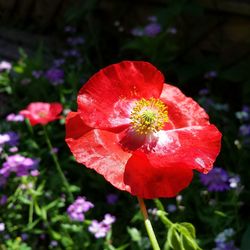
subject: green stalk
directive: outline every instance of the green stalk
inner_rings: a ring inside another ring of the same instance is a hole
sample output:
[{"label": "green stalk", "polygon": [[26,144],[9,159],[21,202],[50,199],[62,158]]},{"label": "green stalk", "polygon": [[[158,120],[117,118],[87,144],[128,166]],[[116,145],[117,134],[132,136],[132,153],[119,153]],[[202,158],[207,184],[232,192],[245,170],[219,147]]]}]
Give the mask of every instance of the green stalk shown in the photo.
[{"label": "green stalk", "polygon": [[140,207],[141,212],[144,218],[144,221],[145,225],[150,241],[153,248],[153,250],[160,250],[160,248],[157,240],[153,229],[150,221],[148,217],[148,215],[145,204],[143,199],[137,196]]},{"label": "green stalk", "polygon": [[69,197],[70,202],[73,202],[74,199],[72,193],[71,193],[69,184],[63,172],[59,162],[57,156],[55,152],[53,152],[53,148],[45,126],[43,126],[43,130],[44,130],[45,137],[49,150],[51,154],[57,170],[64,186]]}]

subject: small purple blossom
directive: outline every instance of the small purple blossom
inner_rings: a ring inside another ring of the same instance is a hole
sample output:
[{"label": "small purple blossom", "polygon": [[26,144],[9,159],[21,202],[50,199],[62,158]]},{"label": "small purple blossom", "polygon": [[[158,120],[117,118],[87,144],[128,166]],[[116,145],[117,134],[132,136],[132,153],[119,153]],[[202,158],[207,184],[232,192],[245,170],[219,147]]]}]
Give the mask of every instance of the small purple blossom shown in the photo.
[{"label": "small purple blossom", "polygon": [[22,240],[25,241],[29,238],[29,235],[26,233],[22,233],[21,236]]},{"label": "small purple blossom", "polygon": [[177,33],[177,29],[175,27],[171,27],[167,29],[167,33],[175,35]]},{"label": "small purple blossom", "polygon": [[80,221],[81,223],[84,219],[85,218],[84,213],[88,211],[90,209],[94,207],[94,206],[91,202],[87,201],[85,197],[80,197],[80,196],[68,207],[67,211],[68,215],[69,216],[71,220],[76,221]]},{"label": "small purple blossom", "polygon": [[40,172],[36,169],[32,170],[31,169],[30,174],[31,176],[35,177],[40,175]]},{"label": "small purple blossom", "polygon": [[80,57],[80,52],[79,51],[75,49],[70,49],[72,50],[67,50],[63,52],[63,56],[66,57]]},{"label": "small purple blossom", "polygon": [[217,71],[213,70],[209,71],[204,74],[204,78],[209,79],[213,79],[217,77],[218,75]]},{"label": "small purple blossom", "polygon": [[220,192],[225,191],[230,189],[229,182],[229,176],[227,172],[223,169],[218,167],[214,167],[208,174],[200,174],[200,181],[201,181],[203,185],[207,187],[208,191],[213,192],[211,191],[216,191]]},{"label": "small purple blossom", "polygon": [[93,220],[91,224],[88,228],[89,232],[92,232],[90,233],[94,234],[95,238],[101,238],[105,237],[110,230],[111,230],[111,226],[115,221],[116,220],[115,217],[109,214],[106,214],[103,221],[99,222],[97,220]]},{"label": "small purple blossom", "polygon": [[5,224],[2,222],[0,222],[0,232],[3,232],[5,229]]},{"label": "small purple blossom", "polygon": [[106,225],[112,225],[116,220],[115,216],[113,216],[110,214],[105,214],[104,219],[102,222]]},{"label": "small purple blossom", "polygon": [[240,185],[240,181],[241,181],[239,176],[237,175],[233,175],[235,176],[231,176],[228,181],[229,181],[229,184],[230,188],[234,189],[239,187]]},{"label": "small purple blossom", "polygon": [[9,142],[10,138],[9,135],[5,134],[0,134],[0,145],[4,145],[5,143]]},{"label": "small purple blossom", "polygon": [[9,114],[6,118],[6,121],[11,122],[20,122],[24,121],[24,116],[23,115],[17,114],[17,115],[13,113]]},{"label": "small purple blossom", "polygon": [[233,240],[231,240],[232,237],[235,233],[233,229],[231,228],[227,228],[229,229],[226,229],[222,232],[218,234],[216,238],[215,237],[216,248],[213,248],[213,250],[239,250],[235,245]]},{"label": "small purple blossom", "polygon": [[50,69],[46,72],[45,77],[50,81],[52,85],[58,85],[63,83],[64,81],[64,71],[60,69],[56,68],[52,68]]},{"label": "small purple blossom", "polygon": [[12,146],[14,147],[9,148],[9,152],[14,153],[18,152],[18,148],[16,146]]},{"label": "small purple blossom", "polygon": [[39,79],[40,78],[43,76],[43,71],[39,70],[34,70],[33,72],[32,70],[32,75],[35,79]]},{"label": "small purple blossom", "polygon": [[50,242],[50,246],[53,247],[54,247],[58,246],[58,242],[54,240],[53,240]]},{"label": "small purple blossom", "polygon": [[62,66],[65,62],[65,59],[61,58],[57,58],[59,59],[55,59],[53,62],[53,67],[58,68]]},{"label": "small purple blossom", "polygon": [[6,144],[13,147],[17,145],[19,141],[19,135],[16,133],[12,131],[10,131],[3,134],[0,134],[0,145],[2,145]]},{"label": "small purple blossom", "polygon": [[39,161],[36,159],[28,158],[23,156],[19,154],[14,154],[16,155],[8,156],[7,159],[3,164],[1,169],[0,170],[0,178],[2,175],[5,179],[9,177],[9,176],[12,172],[16,173],[17,176],[27,176],[31,170],[36,169]]},{"label": "small purple blossom", "polygon": [[76,28],[72,26],[68,25],[69,26],[65,26],[64,31],[67,33],[75,33],[76,32]]},{"label": "small purple blossom", "polygon": [[82,37],[69,37],[68,39],[67,37],[67,42],[70,46],[74,46],[81,45],[85,43],[85,39]]},{"label": "small purple blossom", "polygon": [[246,137],[250,136],[250,125],[244,124],[239,127],[239,132],[240,136],[245,137]]},{"label": "small purple blossom", "polygon": [[160,24],[154,22],[152,23],[151,23],[146,26],[145,26],[144,30],[144,34],[149,37],[154,37],[160,33],[162,29]]},{"label": "small purple blossom", "polygon": [[[6,204],[8,199],[9,198],[5,195],[2,195],[0,199],[0,205],[2,206]],[[0,186],[1,186],[1,185],[0,184]]]},{"label": "small purple blossom", "polygon": [[144,35],[144,31],[143,28],[141,28],[135,27],[137,28],[133,28],[131,31],[131,34],[134,36],[140,37]]},{"label": "small purple blossom", "polygon": [[167,212],[172,213],[176,211],[177,209],[176,205],[172,204],[169,204],[167,207]]},{"label": "small purple blossom", "polygon": [[157,17],[155,16],[148,16],[148,18],[147,19],[151,22],[157,22]]},{"label": "small purple blossom", "polygon": [[1,61],[0,64],[0,72],[6,70],[7,71],[11,70],[12,66],[12,64],[6,61]]},{"label": "small purple blossom", "polygon": [[110,193],[112,194],[108,194],[106,197],[107,203],[111,205],[114,205],[118,200],[118,195],[114,194]]},{"label": "small purple blossom", "polygon": [[202,88],[204,89],[200,89],[198,94],[201,96],[204,96],[209,94],[209,90],[206,88]]}]

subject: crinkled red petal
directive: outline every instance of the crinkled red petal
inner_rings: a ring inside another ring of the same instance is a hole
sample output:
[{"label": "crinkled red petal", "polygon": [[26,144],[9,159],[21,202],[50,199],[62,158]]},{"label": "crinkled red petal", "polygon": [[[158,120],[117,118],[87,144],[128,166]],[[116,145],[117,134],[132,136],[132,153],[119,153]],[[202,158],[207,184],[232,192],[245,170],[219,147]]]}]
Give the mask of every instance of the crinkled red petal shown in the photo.
[{"label": "crinkled red petal", "polygon": [[125,169],[124,178],[124,182],[129,186],[131,190],[131,194],[144,198],[148,198],[149,199],[153,198],[166,197],[173,197],[177,195],[180,191],[188,186],[192,179],[193,174],[191,169],[186,166],[185,163],[181,164],[174,162],[170,163],[166,166],[159,161],[158,165],[162,165],[161,167],[157,167],[151,164],[148,159],[146,154],[142,152],[137,152],[129,159]]},{"label": "crinkled red petal", "polygon": [[66,131],[66,139],[75,139],[75,140],[82,136],[86,133],[92,129],[86,125],[82,120],[78,112],[71,112],[67,114],[67,115],[65,123]]},{"label": "crinkled red petal", "polygon": [[163,90],[161,94],[160,99],[166,104],[168,112],[169,118],[169,123],[166,123],[166,127],[170,125],[174,128],[180,128],[199,125],[209,125],[209,118],[207,114],[203,108],[191,98],[187,97],[176,87],[166,84],[164,84]]},{"label": "crinkled red petal", "polygon": [[198,126],[188,127],[181,129],[160,131],[157,134],[158,139],[156,144],[152,150],[146,154],[151,165],[155,167],[166,167],[166,168],[170,165],[175,164],[177,168],[186,165],[191,169],[195,169],[203,173],[210,171],[216,158],[219,153],[221,146],[221,134],[217,128],[213,125],[209,125],[205,126]]},{"label": "crinkled red petal", "polygon": [[80,114],[72,113],[67,117],[66,130],[67,132],[66,137],[66,141],[71,151],[78,162],[83,164],[87,167],[93,169],[100,174],[104,176],[107,181],[108,181],[117,188],[123,190],[130,191],[129,186],[125,185],[123,179],[125,166],[128,160],[131,156],[131,154],[124,151],[121,148],[118,144],[118,135],[111,132],[94,129],[89,130],[89,128],[85,126],[82,130],[82,135],[79,127],[75,132],[70,131],[78,126],[77,125],[83,124],[83,123],[79,115]]},{"label": "crinkled red petal", "polygon": [[87,125],[91,127],[105,129],[114,131],[115,128],[125,128],[130,122],[129,116],[132,109],[132,103],[136,100],[143,98],[148,98],[153,97],[158,98],[161,93],[164,81],[162,73],[149,63],[140,61],[123,61],[123,62],[111,65],[101,70],[93,76],[90,79],[81,89],[78,96],[78,110],[81,114],[82,118]]}]

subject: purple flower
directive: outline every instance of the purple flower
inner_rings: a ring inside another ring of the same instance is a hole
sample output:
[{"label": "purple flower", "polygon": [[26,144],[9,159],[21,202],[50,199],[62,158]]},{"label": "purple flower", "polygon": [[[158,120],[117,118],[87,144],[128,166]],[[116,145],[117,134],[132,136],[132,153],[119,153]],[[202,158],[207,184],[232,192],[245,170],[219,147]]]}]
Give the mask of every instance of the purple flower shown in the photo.
[{"label": "purple flower", "polygon": [[76,32],[76,28],[72,26],[68,26],[70,25],[66,26],[65,25],[64,31],[67,33],[75,33]]},{"label": "purple flower", "polygon": [[169,204],[167,207],[167,212],[172,213],[176,211],[177,209],[176,205],[172,204]]},{"label": "purple flower", "polygon": [[32,170],[31,169],[30,174],[31,176],[35,177],[40,175],[40,172],[36,169]]},{"label": "purple flower", "polygon": [[5,179],[9,177],[9,176],[12,172],[16,173],[17,176],[27,176],[31,170],[36,169],[38,164],[38,160],[36,159],[28,158],[23,156],[19,154],[14,154],[16,155],[8,156],[7,160],[3,163],[2,167],[0,170],[0,178],[2,175]]},{"label": "purple flower", "polygon": [[112,194],[108,194],[106,197],[107,203],[111,205],[114,205],[118,200],[118,195],[114,194],[110,193]]},{"label": "purple flower", "polygon": [[167,33],[173,34],[173,35],[177,33],[177,29],[175,27],[171,27],[167,29]]},{"label": "purple flower", "polygon": [[10,138],[9,135],[5,134],[0,134],[0,145],[4,145],[5,143],[9,142]]},{"label": "purple flower", "polygon": [[58,242],[54,240],[53,239],[50,243],[50,247],[53,247],[51,248],[58,246]]},{"label": "purple flower", "polygon": [[103,221],[99,222],[97,220],[93,220],[91,224],[88,228],[89,232],[92,232],[90,233],[94,234],[95,238],[101,238],[105,237],[110,230],[111,230],[111,226],[115,221],[116,220],[115,217],[109,214],[106,214]]},{"label": "purple flower", "polygon": [[106,236],[109,230],[109,227],[108,227],[101,222],[96,221],[98,220],[93,220],[91,224],[88,228],[89,232],[92,232],[90,233],[94,234],[95,238],[102,238]]},{"label": "purple flower", "polygon": [[70,46],[74,46],[81,45],[85,43],[85,39],[82,37],[69,37],[68,39],[67,37],[67,42]]},{"label": "purple flower", "polygon": [[201,89],[199,90],[199,94],[200,96],[204,96],[209,94],[209,90],[206,88]]},{"label": "purple flower", "polygon": [[69,218],[74,221],[78,221],[82,222],[83,221],[85,217],[84,218],[84,213],[88,211],[90,209],[94,207],[94,206],[91,202],[87,201],[85,197],[80,197],[80,196],[68,207],[67,211]]},{"label": "purple flower", "polygon": [[6,121],[11,122],[20,122],[24,121],[24,116],[17,114],[17,115],[12,113],[8,115],[7,114]]},{"label": "purple flower", "polygon": [[204,78],[208,79],[212,79],[217,77],[218,75],[217,71],[213,70],[209,71],[204,74]]},{"label": "purple flower", "polygon": [[6,133],[9,137],[9,141],[7,143],[8,145],[13,147],[17,145],[19,142],[19,135],[16,133],[12,131],[10,131]]},{"label": "purple flower", "polygon": [[234,189],[239,187],[240,185],[240,177],[238,175],[234,175],[230,177],[228,181],[229,181],[230,188]]},{"label": "purple flower", "polygon": [[29,237],[30,236],[26,233],[22,233],[21,236],[22,240],[24,241],[28,239]]},{"label": "purple flower", "polygon": [[154,23],[151,23],[146,26],[145,26],[144,30],[144,34],[149,37],[154,37],[160,33],[161,31],[161,25],[157,23],[153,22]]},{"label": "purple flower", "polygon": [[9,148],[9,152],[14,153],[18,152],[18,148],[16,146],[12,146],[14,147]]},{"label": "purple flower", "polygon": [[245,137],[246,137],[250,136],[250,125],[248,125],[244,124],[240,126],[239,131],[240,136]]},{"label": "purple flower", "polygon": [[144,30],[141,28],[136,27],[138,28],[134,28],[131,30],[131,34],[134,36],[136,36],[140,37],[144,35]]},{"label": "purple flower", "polygon": [[64,71],[60,69],[56,68],[52,68],[50,69],[46,72],[45,77],[50,81],[52,85],[58,85],[63,83],[64,79]]},{"label": "purple flower", "polygon": [[116,220],[115,216],[113,216],[110,214],[105,214],[104,219],[102,222],[106,225],[108,226],[109,225],[113,224]]},{"label": "purple flower", "polygon": [[[6,204],[8,199],[9,198],[5,195],[2,195],[0,199],[0,205],[2,206]],[[1,186],[1,185],[0,184],[0,186]]]},{"label": "purple flower", "polygon": [[11,70],[12,66],[12,64],[6,61],[1,61],[0,64],[0,72],[6,70],[7,71]]},{"label": "purple flower", "polygon": [[204,186],[205,185],[207,187],[208,191],[213,192],[211,191],[216,191],[220,192],[225,191],[230,189],[229,180],[229,176],[227,172],[221,168],[217,167],[215,167],[207,174],[200,174],[200,180]]},{"label": "purple flower", "polygon": [[218,234],[216,238],[215,237],[216,248],[213,248],[213,250],[239,250],[235,245],[233,240],[230,240],[231,238],[235,233],[233,229],[231,228],[227,228],[229,229],[226,229],[222,232]]},{"label": "purple flower", "polygon": [[6,132],[5,134],[0,134],[0,145],[8,144],[9,146],[13,146],[12,147],[17,145],[19,140],[19,135],[16,133],[12,131],[8,131],[10,132]]},{"label": "purple flower", "polygon": [[148,18],[147,19],[151,22],[157,22],[157,17],[155,16],[148,16]]},{"label": "purple flower", "polygon": [[0,232],[3,232],[5,229],[5,224],[2,222],[0,222]]},{"label": "purple flower", "polygon": [[66,57],[80,57],[80,52],[79,51],[75,49],[70,49],[72,50],[67,50],[63,52],[63,55]]},{"label": "purple flower", "polygon": [[65,63],[65,59],[61,58],[57,59],[56,58],[53,62],[53,66],[56,68],[60,67],[61,66]]},{"label": "purple flower", "polygon": [[39,70],[35,70],[33,71],[32,72],[32,76],[36,79],[38,79],[42,77],[43,73],[43,71]]},{"label": "purple flower", "polygon": [[5,229],[5,224],[1,222],[0,225],[0,232],[3,232]]}]

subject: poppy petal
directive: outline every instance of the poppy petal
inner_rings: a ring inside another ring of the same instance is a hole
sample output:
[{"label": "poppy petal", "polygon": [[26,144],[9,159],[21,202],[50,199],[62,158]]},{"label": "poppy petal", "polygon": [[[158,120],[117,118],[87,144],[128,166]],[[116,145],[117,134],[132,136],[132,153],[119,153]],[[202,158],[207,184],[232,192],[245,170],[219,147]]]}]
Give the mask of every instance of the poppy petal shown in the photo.
[{"label": "poppy petal", "polygon": [[[117,134],[109,132],[96,129],[92,129],[86,133],[82,136],[78,138],[79,132],[76,137],[67,137],[66,141],[77,162],[84,164],[87,168],[93,169],[100,174],[104,176],[104,178],[117,188],[123,190],[129,191],[129,187],[125,185],[123,181],[124,169],[126,164],[128,160],[131,156],[131,154],[124,151],[121,148],[118,144],[118,138]],[[68,120],[68,126],[73,128],[72,121],[73,124],[74,120],[79,118],[74,117]]]},{"label": "poppy petal", "polygon": [[209,125],[205,126],[196,126],[180,129],[159,131],[157,134],[158,140],[156,144],[152,150],[147,154],[150,164],[156,167],[166,167],[170,166],[174,163],[180,166],[185,165],[192,169],[195,169],[203,173],[210,171],[216,158],[219,153],[221,145],[221,134],[218,130],[214,125]]},{"label": "poppy petal", "polygon": [[115,128],[126,127],[130,122],[129,118],[133,102],[139,99],[152,97],[159,98],[163,86],[164,80],[162,73],[149,63],[138,61],[123,61],[123,62],[109,66],[101,70],[91,77],[85,85],[81,89],[78,96],[78,111],[82,113],[82,118],[87,125],[91,127],[96,128],[111,130]]},{"label": "poppy petal", "polygon": [[170,164],[166,167],[156,167],[150,164],[149,160],[147,159],[147,155],[141,152],[137,152],[129,159],[125,169],[124,178],[124,182],[129,186],[131,190],[131,194],[138,196],[142,198],[146,198],[173,197],[177,195],[180,191],[188,186],[192,179],[193,173],[191,169],[185,166],[185,164],[181,165],[174,162]]},{"label": "poppy petal", "polygon": [[209,118],[207,114],[203,108],[198,105],[192,98],[187,97],[176,87],[172,86],[168,84],[164,84],[163,90],[161,94],[160,98],[166,105],[168,110],[169,122],[174,128],[179,128],[191,126],[202,125],[209,125]]}]

